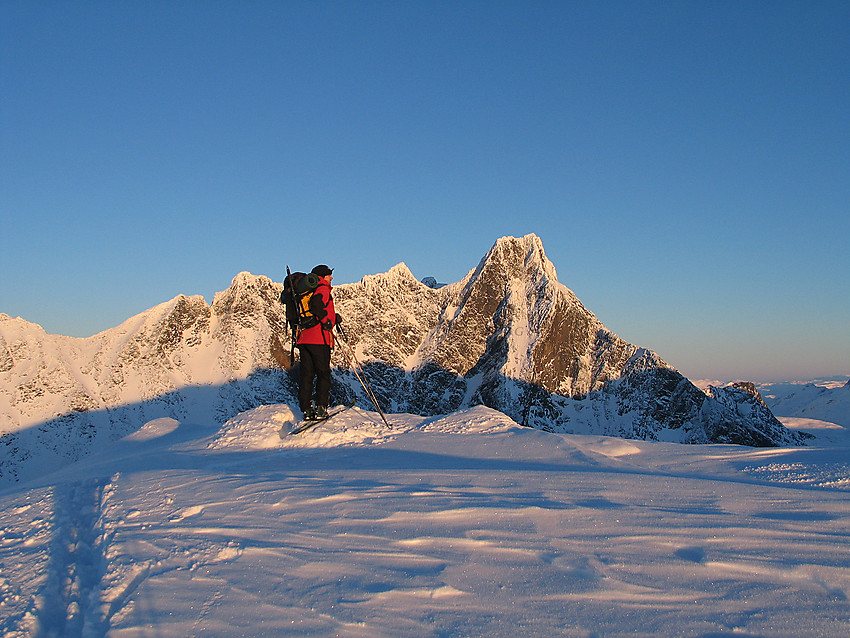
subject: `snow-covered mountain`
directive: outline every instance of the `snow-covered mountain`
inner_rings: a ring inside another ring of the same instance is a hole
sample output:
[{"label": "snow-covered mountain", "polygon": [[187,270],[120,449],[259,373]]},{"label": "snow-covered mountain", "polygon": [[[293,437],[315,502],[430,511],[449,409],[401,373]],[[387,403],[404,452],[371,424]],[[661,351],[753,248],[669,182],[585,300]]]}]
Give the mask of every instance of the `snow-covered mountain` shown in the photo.
[{"label": "snow-covered mountain", "polygon": [[483,404],[504,412],[522,424],[562,432],[607,434],[632,438],[770,445],[800,442],[799,435],[788,432],[772,415],[753,386],[700,390],[652,351],[627,343],[603,325],[565,285],[561,285],[537,235],[502,238],[462,281],[436,289],[418,281],[402,263],[389,271],[336,289],[337,309],[346,318],[347,334],[364,360],[375,362],[368,368],[379,395],[393,410],[425,414],[448,413],[469,405]]},{"label": "snow-covered mountain", "polygon": [[813,419],[834,423],[850,428],[850,379],[842,385],[834,382],[788,383],[773,383],[760,385],[760,391],[767,404],[775,414],[780,416]]},{"label": "snow-covered mountain", "polygon": [[[785,429],[753,393],[724,388],[702,392],[650,350],[627,343],[605,327],[559,280],[538,236],[502,238],[461,282],[439,287],[419,282],[404,264],[354,283],[335,287],[335,299],[347,333],[387,409],[428,415],[441,414],[481,403],[501,411],[525,425],[561,432],[589,432],[644,439],[772,445],[800,442],[800,436]],[[48,462],[69,462],[159,416],[199,422],[220,422],[260,404],[291,402],[289,335],[279,297],[283,284],[242,272],[209,305],[201,296],[180,296],[137,315],[117,327],[85,339],[51,335],[35,324],[0,314],[0,433],[3,437],[0,477],[18,479],[35,451],[50,450]],[[338,348],[334,389],[337,400],[349,399],[359,388]]]},{"label": "snow-covered mountain", "polygon": [[180,296],[152,308],[107,331],[83,339],[47,334],[40,326],[0,313],[0,431],[4,445],[0,449],[0,478],[13,480],[37,471],[46,463],[54,465],[77,460],[100,445],[124,436],[153,418],[168,417],[199,422],[221,422],[240,412],[260,404],[287,400],[291,397],[282,385],[283,369],[290,364],[283,329],[285,313],[278,300],[283,285],[246,273],[239,273],[226,291],[216,294],[211,306],[201,296]]}]

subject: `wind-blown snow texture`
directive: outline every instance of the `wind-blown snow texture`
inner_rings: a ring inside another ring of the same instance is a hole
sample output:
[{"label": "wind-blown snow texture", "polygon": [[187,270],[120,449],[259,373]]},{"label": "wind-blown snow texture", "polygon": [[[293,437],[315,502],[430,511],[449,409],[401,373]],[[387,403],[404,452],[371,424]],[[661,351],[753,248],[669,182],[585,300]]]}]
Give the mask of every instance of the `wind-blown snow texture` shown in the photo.
[{"label": "wind-blown snow texture", "polygon": [[[629,344],[603,326],[558,279],[538,237],[501,238],[462,282],[436,288],[417,281],[404,264],[335,289],[336,303],[352,343],[365,364],[385,409],[433,416],[484,403],[527,426],[567,433],[593,433],[652,440],[735,443],[764,446],[800,443],[802,438],[782,426],[754,394],[724,387],[703,393],[650,350]],[[289,338],[279,297],[282,286],[266,277],[242,273],[208,305],[203,298],[180,296],[132,318],[115,328],[86,339],[49,335],[36,325],[0,314],[0,480],[23,479],[44,467],[74,461],[157,417],[219,423],[253,406],[291,401]],[[360,388],[337,349],[334,394],[339,402],[352,398]],[[361,393],[359,404],[369,404]]]},{"label": "wind-blown snow texture", "polygon": [[440,418],[393,414],[391,431],[374,414],[355,408],[301,436],[280,438],[295,416],[288,405],[266,405],[237,415],[220,426],[159,418],[79,463],[0,490],[0,633],[9,638],[29,636],[332,636],[373,638],[438,637],[741,636],[802,637],[850,635],[850,567],[847,560],[850,524],[848,432],[838,425],[807,421],[817,437],[805,448],[760,448],[724,445],[689,445],[556,433],[522,427],[500,412],[479,405]]}]

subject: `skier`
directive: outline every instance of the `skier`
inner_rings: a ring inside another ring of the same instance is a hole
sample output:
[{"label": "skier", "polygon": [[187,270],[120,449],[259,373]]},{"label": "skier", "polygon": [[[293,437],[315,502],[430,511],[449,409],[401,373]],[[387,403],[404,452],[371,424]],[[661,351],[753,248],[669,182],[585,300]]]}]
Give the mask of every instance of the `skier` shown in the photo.
[{"label": "skier", "polygon": [[[335,312],[333,299],[331,293],[332,269],[323,264],[315,267],[311,272],[321,278],[309,301],[310,312],[318,319],[318,323],[312,327],[301,330],[296,344],[300,352],[301,366],[300,374],[299,403],[306,420],[326,418],[329,401],[331,373],[330,368],[331,351],[334,346],[333,330],[335,325],[341,323],[341,318]],[[315,406],[313,402],[313,387],[316,380],[315,395]]]}]

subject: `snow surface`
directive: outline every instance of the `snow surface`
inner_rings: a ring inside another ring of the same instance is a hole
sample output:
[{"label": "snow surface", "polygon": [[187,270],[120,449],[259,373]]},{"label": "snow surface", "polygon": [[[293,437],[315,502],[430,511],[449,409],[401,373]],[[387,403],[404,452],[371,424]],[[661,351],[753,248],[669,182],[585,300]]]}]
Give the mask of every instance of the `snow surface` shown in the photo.
[{"label": "snow surface", "polygon": [[499,412],[480,406],[442,417],[391,415],[391,431],[373,413],[354,408],[299,436],[287,437],[294,411],[287,405],[265,405],[236,416],[220,427],[161,418],[73,466],[0,491],[0,630],[3,636],[292,636],[411,637],[436,636],[850,636],[850,462],[850,437],[844,427],[813,420],[786,420],[787,425],[812,431],[817,437],[808,448],[753,448],[719,445],[682,445],[583,435],[556,434],[521,427]]}]

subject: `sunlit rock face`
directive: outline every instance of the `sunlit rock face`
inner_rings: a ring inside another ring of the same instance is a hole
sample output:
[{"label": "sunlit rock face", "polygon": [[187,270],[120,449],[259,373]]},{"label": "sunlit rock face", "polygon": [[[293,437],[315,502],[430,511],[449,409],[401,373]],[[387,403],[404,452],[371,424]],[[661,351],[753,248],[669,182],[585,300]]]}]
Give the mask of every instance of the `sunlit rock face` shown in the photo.
[{"label": "sunlit rock face", "polygon": [[[430,415],[476,404],[488,405],[527,425],[563,432],[590,432],[646,439],[774,445],[799,442],[799,436],[785,429],[764,406],[751,410],[752,394],[738,389],[705,394],[652,351],[626,342],[604,326],[565,285],[560,284],[538,236],[503,237],[461,282],[436,288],[433,280],[418,282],[403,263],[388,272],[336,288],[337,309],[345,316],[351,342],[365,363],[384,408]],[[338,352],[335,361],[343,370],[347,363]]]}]

